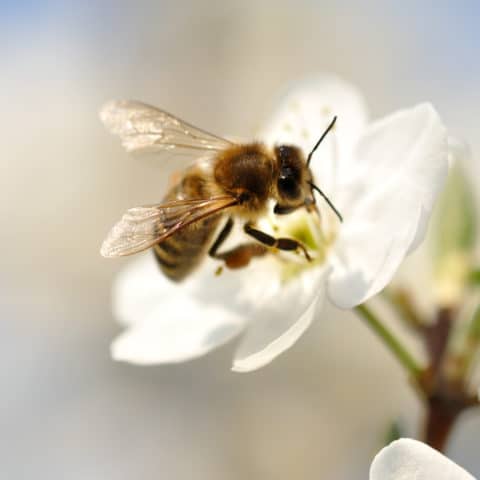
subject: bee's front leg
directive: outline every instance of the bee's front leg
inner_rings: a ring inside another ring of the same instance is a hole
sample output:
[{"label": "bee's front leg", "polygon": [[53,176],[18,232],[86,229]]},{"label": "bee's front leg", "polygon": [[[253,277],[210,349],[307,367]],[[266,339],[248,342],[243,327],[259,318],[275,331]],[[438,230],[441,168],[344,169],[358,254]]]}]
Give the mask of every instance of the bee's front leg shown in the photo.
[{"label": "bee's front leg", "polygon": [[296,240],[291,238],[283,238],[285,237],[276,238],[262,231],[255,228],[249,223],[244,225],[244,231],[259,242],[269,247],[276,248],[280,250],[289,251],[294,251],[301,250],[305,256],[308,261],[312,260],[307,250],[303,244]]}]

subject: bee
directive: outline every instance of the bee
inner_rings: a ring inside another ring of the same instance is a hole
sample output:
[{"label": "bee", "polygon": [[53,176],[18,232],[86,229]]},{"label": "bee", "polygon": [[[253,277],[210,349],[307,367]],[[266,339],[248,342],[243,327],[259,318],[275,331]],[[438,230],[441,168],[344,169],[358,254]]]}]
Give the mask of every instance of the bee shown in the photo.
[{"label": "bee", "polygon": [[[110,231],[101,248],[103,257],[116,257],[134,254],[152,248],[162,270],[171,280],[181,281],[193,271],[207,254],[233,269],[245,267],[253,257],[263,256],[271,249],[301,252],[309,262],[311,257],[303,244],[292,238],[276,238],[256,227],[256,221],[265,214],[273,199],[275,214],[284,215],[303,207],[318,214],[315,202],[314,191],[319,193],[342,222],[342,216],[319,187],[315,186],[309,165],[313,154],[335,123],[335,116],[306,159],[301,149],[293,145],[280,145],[270,148],[260,142],[236,143],[199,129],[160,109],[135,101],[111,101],[100,110],[100,118],[110,132],[119,136],[127,152],[150,152],[169,151],[186,153],[196,158],[166,194],[160,204],[130,208]],[[242,220],[244,232],[253,240],[221,253],[220,248],[231,232],[235,220]]]}]

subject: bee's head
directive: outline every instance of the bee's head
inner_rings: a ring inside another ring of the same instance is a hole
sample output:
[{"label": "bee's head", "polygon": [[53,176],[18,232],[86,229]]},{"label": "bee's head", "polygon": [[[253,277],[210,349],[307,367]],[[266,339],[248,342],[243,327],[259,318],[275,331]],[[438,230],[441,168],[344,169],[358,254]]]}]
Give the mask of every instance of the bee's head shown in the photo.
[{"label": "bee's head", "polygon": [[340,220],[343,221],[342,216],[321,189],[314,184],[312,175],[309,166],[313,154],[330,130],[334,127],[337,117],[334,117],[332,121],[320,138],[309,154],[306,161],[301,150],[295,146],[285,145],[276,146],[274,151],[278,169],[278,176],[276,184],[277,199],[277,203],[274,208],[274,213],[279,214],[287,214],[301,207],[305,207],[310,211],[315,203],[314,190],[318,192],[324,199]]},{"label": "bee's head", "polygon": [[291,212],[298,208],[311,205],[315,202],[311,188],[312,176],[301,150],[294,146],[285,145],[275,146],[274,151],[278,169],[277,168],[278,175],[276,181],[277,204],[275,205],[274,212],[278,214],[286,214]]}]

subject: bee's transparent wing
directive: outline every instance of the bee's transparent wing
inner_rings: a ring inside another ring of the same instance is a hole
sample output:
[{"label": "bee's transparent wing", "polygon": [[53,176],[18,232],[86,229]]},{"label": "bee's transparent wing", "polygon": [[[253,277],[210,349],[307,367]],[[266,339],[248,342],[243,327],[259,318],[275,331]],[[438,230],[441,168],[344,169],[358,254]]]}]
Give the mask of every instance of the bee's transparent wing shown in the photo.
[{"label": "bee's transparent wing", "polygon": [[104,105],[100,111],[100,118],[110,132],[120,137],[123,145],[128,152],[147,152],[172,151],[186,153],[202,153],[210,151],[221,151],[233,144],[229,141],[202,130],[187,123],[166,112],[151,106],[135,101],[122,100],[118,101],[114,100]]},{"label": "bee's transparent wing", "polygon": [[180,200],[157,205],[129,208],[122,218],[111,230],[102,245],[100,253],[105,257],[114,257],[131,255],[147,249],[164,240],[179,230],[197,221],[215,214],[237,203],[237,199],[227,194],[206,199]]}]

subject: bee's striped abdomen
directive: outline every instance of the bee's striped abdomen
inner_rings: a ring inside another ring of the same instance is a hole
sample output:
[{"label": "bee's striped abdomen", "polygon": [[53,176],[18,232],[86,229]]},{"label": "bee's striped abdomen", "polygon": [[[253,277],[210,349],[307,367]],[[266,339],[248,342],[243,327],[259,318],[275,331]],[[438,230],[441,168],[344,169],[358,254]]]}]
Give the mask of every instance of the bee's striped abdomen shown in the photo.
[{"label": "bee's striped abdomen", "polygon": [[[203,219],[183,228],[165,240],[154,246],[153,251],[164,274],[174,281],[181,281],[198,266],[206,253],[212,240],[221,216],[217,214]],[[179,183],[173,187],[164,199],[165,202],[183,199],[208,198],[212,195],[208,190],[208,185],[203,176],[193,170],[187,173]]]}]

